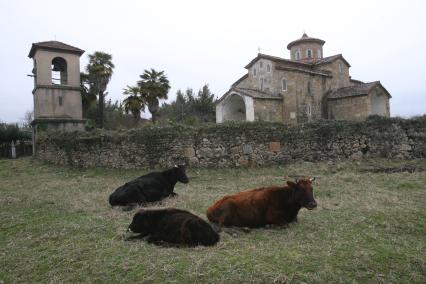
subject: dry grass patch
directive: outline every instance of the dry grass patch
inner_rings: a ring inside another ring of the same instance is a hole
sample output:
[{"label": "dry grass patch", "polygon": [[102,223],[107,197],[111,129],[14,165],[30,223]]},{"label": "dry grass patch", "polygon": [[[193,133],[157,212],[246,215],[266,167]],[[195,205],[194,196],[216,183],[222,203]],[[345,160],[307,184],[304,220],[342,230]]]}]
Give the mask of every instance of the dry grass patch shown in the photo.
[{"label": "dry grass patch", "polygon": [[360,162],[318,163],[298,163],[290,166],[241,169],[189,169],[187,174],[193,178],[188,185],[178,184],[175,191],[180,195],[155,204],[149,208],[177,207],[188,210],[204,218],[207,207],[224,195],[253,187],[281,184],[290,175],[306,175],[317,176],[314,193],[319,207],[314,211],[301,210],[298,223],[292,224],[286,229],[258,229],[232,236],[221,232],[221,241],[213,248],[162,248],[139,241],[124,242],[121,238],[135,211],[125,212],[119,209],[111,209],[107,200],[113,190],[128,180],[144,174],[147,170],[132,170],[76,169],[47,165],[31,159],[0,160],[0,219],[0,282],[161,282],[184,283],[214,283],[265,282],[269,283],[308,282],[426,282],[425,244],[426,226],[426,171],[398,171],[387,173],[373,170],[377,168],[425,168],[425,160],[405,161],[369,160]]}]

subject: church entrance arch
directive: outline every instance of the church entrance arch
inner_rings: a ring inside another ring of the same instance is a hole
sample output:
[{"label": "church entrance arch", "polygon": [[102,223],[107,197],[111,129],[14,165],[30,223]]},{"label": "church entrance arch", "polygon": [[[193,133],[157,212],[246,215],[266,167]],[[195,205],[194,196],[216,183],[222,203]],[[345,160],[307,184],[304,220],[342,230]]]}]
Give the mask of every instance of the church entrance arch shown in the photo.
[{"label": "church entrance arch", "polygon": [[224,121],[246,121],[246,106],[243,97],[237,94],[231,94],[226,100],[225,105],[224,103],[223,115]]}]

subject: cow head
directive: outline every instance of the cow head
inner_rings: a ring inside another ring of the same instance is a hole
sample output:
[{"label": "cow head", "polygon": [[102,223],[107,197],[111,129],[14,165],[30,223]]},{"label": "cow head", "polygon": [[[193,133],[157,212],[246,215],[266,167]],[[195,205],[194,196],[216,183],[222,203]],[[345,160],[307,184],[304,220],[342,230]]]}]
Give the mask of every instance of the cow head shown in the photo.
[{"label": "cow head", "polygon": [[136,213],[133,218],[133,219],[126,232],[125,239],[127,240],[131,238],[141,238],[146,236],[150,233],[149,230],[150,226],[151,228],[149,212],[141,209],[141,210]]},{"label": "cow head", "polygon": [[296,201],[299,205],[308,209],[309,210],[311,210],[317,207],[317,204],[313,196],[313,191],[312,182],[316,179],[314,178],[303,178],[301,179],[296,179],[296,182],[287,181],[288,186],[294,189],[295,197]]},{"label": "cow head", "polygon": [[178,181],[186,184],[187,182],[188,184],[189,180],[186,174],[186,165],[182,164],[179,164],[174,166],[176,176]]}]

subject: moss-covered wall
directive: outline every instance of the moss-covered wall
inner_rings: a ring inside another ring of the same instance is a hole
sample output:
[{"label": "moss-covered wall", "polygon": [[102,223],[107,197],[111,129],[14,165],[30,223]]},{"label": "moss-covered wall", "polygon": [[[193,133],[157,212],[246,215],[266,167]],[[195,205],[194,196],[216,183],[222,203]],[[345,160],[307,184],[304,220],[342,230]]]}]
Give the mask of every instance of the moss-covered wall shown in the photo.
[{"label": "moss-covered wall", "polygon": [[37,156],[41,159],[57,164],[66,164],[83,167],[135,168],[142,167],[167,167],[180,162],[186,162],[193,166],[224,167],[283,164],[298,160],[311,161],[346,159],[359,159],[367,157],[426,158],[426,116],[407,120],[402,119],[374,118],[362,122],[324,121],[291,127],[280,124],[266,123],[235,123],[194,127],[173,126],[167,127],[149,127],[136,130],[113,132],[53,133],[40,137],[37,146]]}]

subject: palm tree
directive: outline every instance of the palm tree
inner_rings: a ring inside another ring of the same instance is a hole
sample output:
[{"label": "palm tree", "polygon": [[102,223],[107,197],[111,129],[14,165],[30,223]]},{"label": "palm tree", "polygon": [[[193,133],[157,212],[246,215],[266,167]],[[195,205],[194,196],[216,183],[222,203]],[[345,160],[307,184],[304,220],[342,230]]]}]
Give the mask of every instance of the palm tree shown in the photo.
[{"label": "palm tree", "polygon": [[91,107],[95,105],[96,104],[96,100],[97,98],[95,92],[94,94],[93,85],[89,80],[89,76],[87,73],[81,72],[80,73],[80,85],[82,101],[83,111],[83,117],[86,118],[91,118],[93,117],[89,117]]},{"label": "palm tree", "polygon": [[138,86],[130,87],[132,86],[128,86],[124,89],[123,94],[127,96],[123,101],[124,105],[125,112],[127,113],[131,113],[135,121],[135,124],[139,121],[141,113],[141,112],[145,110],[145,105],[146,105],[142,97],[140,95],[139,97],[140,89]]},{"label": "palm tree", "polygon": [[113,73],[114,64],[112,62],[112,55],[102,52],[96,51],[94,54],[88,55],[89,59],[89,62],[86,68],[88,74],[89,80],[93,85],[94,93],[98,94],[99,98],[99,127],[103,129],[103,125],[104,95],[105,91]]},{"label": "palm tree", "polygon": [[140,89],[140,95],[147,104],[148,108],[152,115],[152,123],[156,123],[159,110],[159,99],[168,99],[167,94],[170,88],[169,81],[163,71],[158,72],[151,68],[151,70],[144,70],[144,74],[140,75],[141,80],[137,83]]}]

